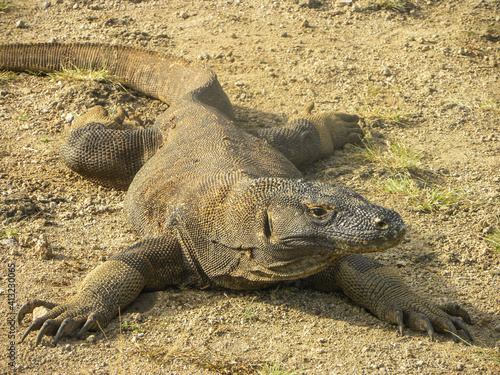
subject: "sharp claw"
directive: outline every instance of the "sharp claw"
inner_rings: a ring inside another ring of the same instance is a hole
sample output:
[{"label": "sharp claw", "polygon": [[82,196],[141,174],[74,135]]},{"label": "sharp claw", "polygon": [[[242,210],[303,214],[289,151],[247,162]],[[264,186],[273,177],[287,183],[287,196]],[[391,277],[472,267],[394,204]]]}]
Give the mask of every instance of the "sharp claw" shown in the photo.
[{"label": "sharp claw", "polygon": [[468,328],[461,319],[457,318],[456,318],[454,319],[453,320],[453,324],[457,326],[458,326],[459,329],[463,330],[469,341],[472,342],[474,341],[473,337],[468,329]]},{"label": "sharp claw", "polygon": [[70,318],[66,318],[61,324],[58,330],[54,339],[53,344],[54,346],[57,345],[57,344],[64,333],[65,328],[71,321],[71,319]]},{"label": "sharp claw", "polygon": [[49,309],[53,308],[57,305],[53,303],[40,300],[32,300],[27,302],[20,308],[18,312],[17,317],[18,324],[20,324],[24,318],[26,314],[33,312],[35,308],[40,307],[38,306],[43,306]]},{"label": "sharp claw", "polygon": [[33,330],[34,330],[36,326],[40,323],[38,320],[36,320],[30,325],[24,333],[20,341],[20,343],[22,343],[29,333]]},{"label": "sharp claw", "polygon": [[425,316],[420,317],[425,325],[425,328],[431,340],[431,341],[435,341],[435,333],[432,325],[428,318]]},{"label": "sharp claw", "polygon": [[448,329],[451,333],[454,341],[456,343],[460,342],[460,337],[459,339],[458,333],[454,325],[451,321],[447,320],[445,322],[446,326],[447,324]]},{"label": "sharp claw", "polygon": [[53,324],[53,320],[50,319],[46,321],[45,322],[42,326],[37,336],[35,343],[35,348],[40,343],[44,335],[46,330]]},{"label": "sharp claw", "polygon": [[32,311],[29,303],[25,303],[19,310],[17,316],[17,323],[20,324],[21,324],[22,320],[23,320],[24,316]]},{"label": "sharp claw", "polygon": [[397,309],[396,313],[397,319],[397,323],[400,336],[404,336],[404,330],[403,332],[404,326],[404,317],[403,313],[401,309]]},{"label": "sharp claw", "polygon": [[460,317],[468,324],[472,324],[472,322],[469,313],[459,305],[456,303],[448,303],[442,307],[442,310],[452,316],[456,316]]},{"label": "sharp claw", "polygon": [[77,335],[78,338],[82,337],[91,327],[97,320],[97,316],[95,313],[91,313],[86,322],[82,328],[80,330]]},{"label": "sharp claw", "polygon": [[472,321],[468,312],[464,309],[461,306],[457,305],[457,312],[460,317],[468,324],[472,324]]}]

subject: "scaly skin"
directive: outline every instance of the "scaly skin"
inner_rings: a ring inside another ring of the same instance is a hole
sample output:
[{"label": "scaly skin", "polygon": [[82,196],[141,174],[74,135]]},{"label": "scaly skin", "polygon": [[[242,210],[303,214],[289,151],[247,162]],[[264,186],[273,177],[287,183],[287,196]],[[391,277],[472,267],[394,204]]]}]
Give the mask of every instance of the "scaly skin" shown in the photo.
[{"label": "scaly skin", "polygon": [[232,125],[233,110],[214,73],[200,65],[155,52],[119,46],[42,44],[38,45],[0,45],[0,68],[13,70],[52,71],[67,66],[105,68],[126,86],[165,101],[172,106],[159,116],[153,129],[123,126],[124,114],[111,119],[102,108],[94,108],[80,120],[81,126],[71,133],[61,155],[63,160],[71,169],[99,183],[128,190],[125,205],[129,220],[143,240],[111,258],[89,274],[76,295],[63,304],[33,300],[22,306],[17,317],[19,322],[38,305],[52,309],[33,322],[23,335],[23,341],[32,330],[40,330],[35,343],[39,344],[45,335],[55,335],[55,345],[63,336],[84,334],[89,330],[104,326],[144,290],[160,290],[171,285],[241,289],[262,288],[283,280],[303,279],[309,285],[327,291],[341,289],[356,302],[369,309],[381,319],[398,325],[401,333],[404,323],[413,329],[425,329],[433,339],[435,330],[456,332],[460,328],[471,338],[462,318],[470,323],[469,315],[457,305],[437,307],[411,292],[395,275],[395,271],[359,254],[383,250],[396,245],[404,238],[406,229],[401,217],[392,210],[371,204],[352,190],[303,180],[300,169],[350,143],[358,142],[363,136],[356,116],[334,113],[312,114],[312,104],[283,127],[246,132]]}]

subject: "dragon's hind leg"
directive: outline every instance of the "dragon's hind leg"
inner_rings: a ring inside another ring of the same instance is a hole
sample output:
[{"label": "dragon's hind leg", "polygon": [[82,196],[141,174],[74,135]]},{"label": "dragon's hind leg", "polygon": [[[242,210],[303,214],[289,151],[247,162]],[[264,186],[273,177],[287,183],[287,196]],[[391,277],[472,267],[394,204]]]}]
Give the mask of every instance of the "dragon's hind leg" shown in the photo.
[{"label": "dragon's hind leg", "polygon": [[144,129],[137,118],[128,119],[125,111],[119,107],[116,115],[111,117],[103,107],[97,105],[75,120],[67,141],[61,150],[61,158],[64,164],[72,170],[89,179],[100,184],[120,189],[127,189],[135,175],[139,170],[155,153],[162,146],[162,135],[157,129]]}]

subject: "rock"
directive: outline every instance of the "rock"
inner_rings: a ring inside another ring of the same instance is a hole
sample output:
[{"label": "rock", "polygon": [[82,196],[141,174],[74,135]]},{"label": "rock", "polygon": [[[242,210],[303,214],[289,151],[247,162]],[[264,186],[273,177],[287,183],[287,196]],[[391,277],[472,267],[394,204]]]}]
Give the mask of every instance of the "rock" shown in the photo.
[{"label": "rock", "polygon": [[49,1],[45,1],[42,5],[42,9],[46,9],[50,7],[51,6],[51,2]]},{"label": "rock", "polygon": [[52,259],[53,255],[52,247],[48,242],[46,236],[42,234],[39,238],[39,239],[35,245],[35,252],[38,257],[43,260],[47,260]]},{"label": "rock", "polygon": [[143,320],[142,314],[139,313],[135,313],[131,315],[131,319],[137,322],[142,322]]},{"label": "rock", "polygon": [[32,316],[33,321],[41,317],[50,311],[51,310],[43,306],[38,306],[40,307],[36,307],[33,311]]},{"label": "rock", "polygon": [[387,68],[382,69],[381,74],[383,74],[384,76],[388,76],[387,77],[392,75],[392,74],[389,68],[385,67]]},{"label": "rock", "polygon": [[199,55],[198,58],[200,60],[208,60],[210,59],[210,55],[207,53],[203,53]]},{"label": "rock", "polygon": [[26,23],[22,20],[18,20],[16,23],[16,28],[18,28],[22,29],[27,28],[27,27]]},{"label": "rock", "polygon": [[86,342],[91,343],[97,342],[96,341],[96,337],[95,335],[91,335],[86,338]]},{"label": "rock", "polygon": [[69,113],[64,116],[64,121],[67,123],[71,123],[73,121],[74,117],[75,116],[71,113]]},{"label": "rock", "polygon": [[26,233],[22,233],[19,238],[19,242],[20,246],[24,247],[28,247],[33,246],[36,242],[36,241],[32,234]]},{"label": "rock", "polygon": [[11,255],[19,255],[19,248],[20,246],[18,241],[15,236],[10,236],[9,234],[8,238],[0,240],[0,245],[6,246],[8,249],[8,253]]}]

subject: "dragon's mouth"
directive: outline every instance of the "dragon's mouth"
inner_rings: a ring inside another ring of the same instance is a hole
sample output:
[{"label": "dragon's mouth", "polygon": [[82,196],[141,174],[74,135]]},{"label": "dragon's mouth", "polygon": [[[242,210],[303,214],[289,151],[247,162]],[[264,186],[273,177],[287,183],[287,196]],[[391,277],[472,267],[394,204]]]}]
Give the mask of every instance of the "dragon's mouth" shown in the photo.
[{"label": "dragon's mouth", "polygon": [[381,236],[380,233],[367,233],[364,235],[351,236],[347,234],[336,235],[335,240],[313,236],[292,236],[281,238],[276,242],[281,246],[291,249],[299,247],[303,248],[308,246],[320,250],[326,250],[330,253],[334,253],[340,255],[354,253],[364,253],[380,251],[393,247],[402,242],[406,233],[406,229],[404,228],[390,235],[386,232],[384,236]]}]

